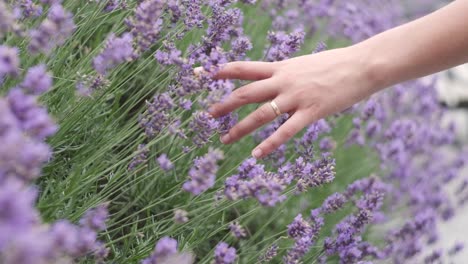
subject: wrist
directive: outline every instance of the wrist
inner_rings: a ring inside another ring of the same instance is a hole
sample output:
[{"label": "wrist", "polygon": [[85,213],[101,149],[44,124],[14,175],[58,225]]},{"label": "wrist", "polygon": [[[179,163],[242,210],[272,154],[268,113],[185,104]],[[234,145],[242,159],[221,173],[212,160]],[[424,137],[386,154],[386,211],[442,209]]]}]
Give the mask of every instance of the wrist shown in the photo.
[{"label": "wrist", "polygon": [[367,87],[370,93],[375,93],[394,84],[393,77],[389,70],[389,63],[388,56],[390,55],[377,49],[375,45],[367,42],[371,40],[368,40],[349,47],[354,55],[357,63],[357,68],[362,74],[363,81],[365,81]]}]

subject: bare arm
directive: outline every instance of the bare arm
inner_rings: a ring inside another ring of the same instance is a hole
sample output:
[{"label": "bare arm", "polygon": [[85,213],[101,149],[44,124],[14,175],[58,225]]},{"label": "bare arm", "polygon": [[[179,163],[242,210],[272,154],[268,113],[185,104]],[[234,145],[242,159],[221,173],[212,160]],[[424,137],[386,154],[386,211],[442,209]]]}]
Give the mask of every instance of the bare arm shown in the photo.
[{"label": "bare arm", "polygon": [[356,49],[367,50],[367,60],[371,62],[370,67],[374,67],[372,77],[377,81],[376,90],[404,81],[424,76],[468,62],[468,0],[458,0],[431,14],[414,21],[384,32],[356,45]]},{"label": "bare arm", "polygon": [[[227,64],[218,74],[218,78],[251,80],[255,81],[234,91],[225,102],[213,106],[211,112],[214,117],[222,116],[246,104],[265,102],[273,99],[282,113],[291,113],[290,118],[273,134],[251,152],[254,157],[261,158],[275,150],[306,126],[320,119],[343,110],[376,92],[397,83],[431,74],[463,63],[468,62],[468,0],[458,0],[427,16],[377,35],[365,41],[346,48],[331,50],[312,55],[302,56],[279,62],[270,63],[264,62],[235,62]],[[233,143],[263,125],[275,119],[276,115],[270,104],[265,103],[232,128],[229,133],[221,137],[221,141],[226,144]]]}]

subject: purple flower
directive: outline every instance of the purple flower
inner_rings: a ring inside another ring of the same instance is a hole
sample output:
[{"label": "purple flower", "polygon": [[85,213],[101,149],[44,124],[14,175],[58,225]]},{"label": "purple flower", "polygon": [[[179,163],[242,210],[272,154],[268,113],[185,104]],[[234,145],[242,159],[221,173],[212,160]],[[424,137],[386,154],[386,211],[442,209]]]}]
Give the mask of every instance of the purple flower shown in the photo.
[{"label": "purple flower", "polygon": [[105,46],[102,52],[97,56],[93,60],[93,66],[96,71],[105,76],[108,70],[114,68],[123,62],[132,60],[134,54],[133,45],[133,39],[131,34],[125,33],[120,37],[116,37],[113,33],[107,38]]},{"label": "purple flower", "polygon": [[320,41],[319,41],[316,46],[316,47],[312,53],[315,54],[315,53],[319,53],[326,50],[327,48],[327,46],[324,42]]},{"label": "purple flower", "polygon": [[297,191],[302,192],[309,188],[323,185],[329,183],[333,181],[335,176],[335,160],[327,153],[323,153],[322,158],[317,160],[312,164],[305,162],[299,164],[296,160],[296,164],[301,170],[297,169],[298,173],[297,177],[299,178],[296,185]]},{"label": "purple flower", "polygon": [[232,42],[231,46],[231,51],[229,54],[230,59],[233,60],[238,60],[242,59],[246,56],[246,52],[251,50],[253,47],[251,42],[249,38],[245,36],[240,36],[242,37],[237,38]]},{"label": "purple flower", "polygon": [[179,106],[183,108],[185,110],[191,110],[192,106],[192,102],[191,100],[182,98],[179,102]]},{"label": "purple flower", "polygon": [[41,140],[52,135],[57,131],[58,127],[47,113],[47,109],[38,105],[36,97],[29,95],[24,94],[20,89],[11,89],[7,97],[9,103],[12,111],[20,122],[20,125],[23,131],[27,133],[30,136],[36,139]]},{"label": "purple flower", "polygon": [[320,150],[322,150],[324,152],[328,152],[335,149],[336,147],[336,142],[330,137],[326,137],[322,139],[319,144]]},{"label": "purple flower", "polygon": [[298,30],[290,34],[286,34],[283,32],[269,32],[268,38],[271,44],[267,51],[266,58],[267,61],[281,61],[287,59],[292,55],[299,50],[304,41],[305,34],[302,30]]},{"label": "purple flower", "polygon": [[237,257],[235,248],[231,247],[226,243],[224,242],[219,242],[215,249],[214,256],[214,263],[217,264],[230,264],[234,263]]},{"label": "purple flower", "polygon": [[434,250],[432,253],[424,258],[424,263],[426,264],[437,263],[441,260],[442,254],[442,250]]},{"label": "purple flower", "polygon": [[21,15],[22,18],[26,18],[37,17],[41,15],[42,13],[42,6],[39,5],[35,3],[31,0],[18,0],[15,4],[16,9],[18,10]]},{"label": "purple flower", "polygon": [[455,255],[462,251],[464,248],[464,244],[461,242],[457,242],[452,248],[450,248],[449,252],[448,250],[449,255]]},{"label": "purple flower", "polygon": [[184,8],[184,16],[183,20],[186,28],[188,30],[192,29],[193,27],[197,27],[201,28],[203,26],[203,22],[205,18],[203,14],[201,9],[203,5],[202,1],[200,0],[181,0],[181,3]]},{"label": "purple flower", "polygon": [[15,76],[18,74],[19,68],[20,63],[18,55],[18,49],[15,47],[10,47],[2,45],[0,45],[0,83],[2,82],[3,78],[7,75]]},{"label": "purple flower", "polygon": [[309,238],[312,233],[312,228],[310,224],[306,221],[303,218],[301,214],[300,214],[295,217],[293,222],[292,223],[288,225],[288,236],[297,240],[298,239],[308,236]]},{"label": "purple flower", "polygon": [[232,222],[234,223],[230,223],[229,226],[230,231],[233,236],[239,239],[246,237],[247,234],[246,233],[245,229],[237,222]]},{"label": "purple flower", "polygon": [[140,3],[136,8],[134,16],[126,20],[126,22],[135,40],[137,48],[137,54],[145,51],[153,45],[158,39],[160,32],[162,28],[163,21],[161,17],[164,10],[164,6],[165,2],[161,0],[145,0]]},{"label": "purple flower", "polygon": [[38,215],[34,208],[35,201],[37,196],[37,191],[34,189],[25,187],[21,182],[15,179],[7,179],[0,183],[0,252],[9,243],[12,238],[20,232],[31,229],[35,223],[37,223],[39,219]]},{"label": "purple flower", "polygon": [[128,167],[128,170],[131,171],[138,167],[141,163],[142,164],[146,163],[147,159],[147,156],[149,152],[149,150],[146,146],[145,144],[139,144],[138,148],[137,153],[132,159]]},{"label": "purple flower", "polygon": [[174,219],[175,223],[180,224],[181,224],[185,223],[189,221],[188,216],[188,212],[184,210],[180,209],[176,209],[174,212]]},{"label": "purple flower", "polygon": [[40,53],[38,52],[46,53],[50,52],[54,48],[64,43],[67,38],[70,37],[75,29],[75,25],[73,21],[73,17],[71,13],[66,11],[60,4],[53,4],[50,9],[47,17],[39,26],[39,27],[30,31],[30,37],[29,50],[33,53]]},{"label": "purple flower", "polygon": [[210,188],[214,185],[218,168],[217,162],[223,158],[223,152],[219,150],[214,149],[210,149],[203,157],[199,157],[195,158],[194,163],[192,167],[189,171],[189,180],[184,183],[182,187],[186,191],[190,192],[194,195],[198,195],[204,192]]},{"label": "purple flower", "polygon": [[274,244],[268,248],[265,252],[265,253],[260,256],[258,260],[260,261],[258,262],[264,262],[269,263],[278,253],[278,248],[279,248],[277,244]]},{"label": "purple flower", "polygon": [[295,264],[300,263],[300,261],[305,254],[309,251],[314,242],[310,237],[306,236],[302,237],[297,238],[292,248],[288,250],[287,254],[283,258],[283,262],[286,264]]},{"label": "purple flower", "polygon": [[13,15],[11,11],[6,4],[2,1],[0,3],[0,39],[4,37],[5,34],[11,31],[18,33],[20,32],[20,28],[18,24],[16,22],[15,16]]},{"label": "purple flower", "polygon": [[213,118],[209,113],[202,111],[198,111],[193,114],[193,118],[189,125],[190,130],[193,134],[192,140],[197,147],[200,147],[208,143],[210,138],[217,129],[219,125],[218,121]]},{"label": "purple flower", "polygon": [[224,134],[228,133],[231,128],[237,123],[238,119],[238,115],[236,113],[232,113],[232,112],[224,116],[218,118],[219,125],[218,129],[218,133],[223,134]]},{"label": "purple flower", "polygon": [[104,11],[106,12],[110,12],[114,11],[118,9],[126,9],[128,6],[126,0],[104,0],[105,2]]},{"label": "purple flower", "polygon": [[0,138],[3,143],[0,153],[0,182],[6,178],[11,177],[20,179],[26,181],[32,180],[40,176],[41,167],[49,158],[51,154],[49,146],[42,142],[42,138],[32,138],[27,136],[28,132],[34,135],[34,131],[27,131],[23,130],[24,123],[20,120],[10,103],[2,98],[0,98]]},{"label": "purple flower", "polygon": [[339,193],[335,193],[327,197],[327,198],[323,203],[321,209],[323,212],[324,213],[328,214],[334,212],[343,207],[343,206],[347,201],[346,197],[343,195]]},{"label": "purple flower", "polygon": [[40,0],[41,3],[51,5],[55,4],[59,4],[63,1],[61,0]]},{"label": "purple flower", "polygon": [[159,165],[162,170],[167,171],[171,170],[174,166],[172,162],[169,159],[165,153],[162,153],[157,159],[157,161]]},{"label": "purple flower", "polygon": [[109,215],[108,210],[108,204],[103,204],[99,205],[94,208],[88,210],[85,214],[80,220],[80,225],[86,228],[88,228],[97,232],[98,231],[104,230],[106,227],[105,221],[106,222]]},{"label": "purple flower", "polygon": [[172,119],[170,112],[174,108],[174,103],[169,94],[167,93],[161,93],[154,96],[152,102],[146,102],[147,107],[147,111],[139,117],[139,125],[145,129],[145,133],[148,137],[152,138],[158,134],[171,123]]},{"label": "purple flower", "polygon": [[178,244],[176,240],[169,237],[163,237],[157,242],[153,253],[148,258],[144,259],[141,263],[144,264],[158,264],[162,263],[170,257],[176,254],[177,252],[177,248]]},{"label": "purple flower", "polygon": [[40,64],[29,69],[23,81],[20,86],[28,92],[32,94],[39,95],[45,92],[51,88],[52,84],[52,79],[51,75],[47,72],[47,68],[44,64]]}]

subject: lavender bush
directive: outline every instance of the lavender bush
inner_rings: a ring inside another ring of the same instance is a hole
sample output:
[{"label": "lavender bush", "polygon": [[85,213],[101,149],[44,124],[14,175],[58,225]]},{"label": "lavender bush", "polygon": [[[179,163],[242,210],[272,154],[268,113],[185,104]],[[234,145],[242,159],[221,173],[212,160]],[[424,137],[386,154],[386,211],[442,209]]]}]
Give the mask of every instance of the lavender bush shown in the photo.
[{"label": "lavender bush", "polygon": [[[213,119],[207,112],[211,104],[224,100],[240,83],[211,78],[227,62],[237,60],[279,61],[298,55],[312,53],[357,42],[429,11],[439,3],[435,1],[367,0],[334,1],[330,0],[280,1],[188,0],[0,1],[0,250],[0,262],[5,264],[52,263],[143,263],[147,264],[192,263],[370,263],[374,261],[435,263],[463,251],[463,244],[452,245],[429,252],[424,249],[438,240],[438,224],[455,216],[458,209],[468,201],[467,182],[459,173],[467,161],[467,150],[454,143],[454,127],[440,126],[445,111],[437,102],[434,77],[404,83],[376,95],[344,112],[312,124],[295,138],[262,161],[248,156],[254,144],[269,136],[288,116],[283,116],[237,144],[225,146],[218,142],[217,135],[225,132],[256,106],[250,106],[218,119]],[[461,182],[453,200],[444,186],[451,182]],[[445,156],[444,147],[459,148],[455,159]],[[192,70],[199,66],[205,68],[201,74]]]}]

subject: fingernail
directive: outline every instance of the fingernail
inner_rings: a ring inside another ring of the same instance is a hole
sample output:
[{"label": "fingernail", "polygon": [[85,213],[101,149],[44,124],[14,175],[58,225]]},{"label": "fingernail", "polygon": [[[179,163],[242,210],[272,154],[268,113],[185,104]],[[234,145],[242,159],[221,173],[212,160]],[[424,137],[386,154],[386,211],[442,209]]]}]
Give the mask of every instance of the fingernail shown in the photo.
[{"label": "fingernail", "polygon": [[252,155],[253,157],[258,159],[259,158],[261,157],[263,152],[262,151],[260,148],[257,148],[253,150]]},{"label": "fingernail", "polygon": [[196,76],[200,75],[203,71],[203,67],[195,67],[193,71]]},{"label": "fingernail", "polygon": [[230,135],[228,134],[226,134],[222,136],[221,137],[220,139],[223,144],[224,144],[228,143],[230,139]]}]

